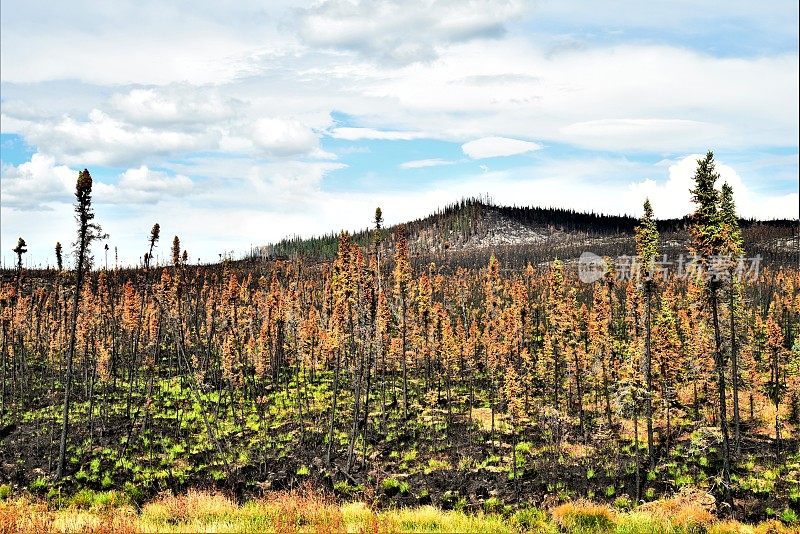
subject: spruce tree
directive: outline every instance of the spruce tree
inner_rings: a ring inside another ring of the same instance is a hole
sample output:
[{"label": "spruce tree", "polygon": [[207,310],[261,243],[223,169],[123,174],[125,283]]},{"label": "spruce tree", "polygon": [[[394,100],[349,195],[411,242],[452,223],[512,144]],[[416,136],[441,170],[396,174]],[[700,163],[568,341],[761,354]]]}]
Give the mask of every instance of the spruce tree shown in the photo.
[{"label": "spruce tree", "polygon": [[730,489],[730,452],[727,413],[725,374],[725,364],[723,354],[719,322],[718,301],[718,292],[721,286],[721,278],[718,272],[714,272],[709,269],[712,261],[724,251],[723,225],[719,191],[714,187],[719,175],[716,171],[713,154],[710,150],[703,159],[698,160],[698,166],[694,177],[695,187],[691,190],[692,200],[695,205],[690,232],[692,240],[691,249],[696,256],[705,275],[704,297],[711,310],[715,344],[714,357],[719,403],[720,424],[723,440],[723,482],[725,502],[733,506]]},{"label": "spruce tree", "polygon": [[738,350],[736,331],[736,320],[741,301],[741,283],[734,276],[734,270],[736,263],[736,258],[743,255],[743,241],[735,206],[732,187],[727,182],[722,185],[720,201],[720,217],[722,229],[721,236],[723,240],[723,253],[732,257],[728,263],[730,283],[729,290],[730,348],[733,397],[734,444],[737,455],[741,450],[740,415],[738,398],[739,390],[739,373]]},{"label": "spruce tree", "polygon": [[652,392],[651,321],[652,296],[655,285],[654,275],[655,265],[655,258],[658,252],[659,235],[649,199],[645,199],[644,207],[644,214],[635,230],[635,234],[637,253],[640,257],[644,278],[642,286],[645,294],[645,355],[643,366],[646,393],[645,397],[646,412],[648,456],[651,469],[655,468],[653,438]]},{"label": "spruce tree", "polygon": [[76,185],[76,198],[75,211],[78,224],[78,238],[75,244],[76,250],[76,284],[73,299],[72,316],[70,326],[70,335],[67,355],[64,385],[64,398],[62,414],[62,424],[56,475],[56,479],[61,479],[64,473],[67,437],[69,429],[69,415],[73,362],[76,347],[78,316],[79,306],[85,274],[90,268],[91,257],[88,251],[93,240],[106,238],[98,224],[92,222],[95,216],[91,205],[92,179],[88,170],[84,169],[79,174]]}]

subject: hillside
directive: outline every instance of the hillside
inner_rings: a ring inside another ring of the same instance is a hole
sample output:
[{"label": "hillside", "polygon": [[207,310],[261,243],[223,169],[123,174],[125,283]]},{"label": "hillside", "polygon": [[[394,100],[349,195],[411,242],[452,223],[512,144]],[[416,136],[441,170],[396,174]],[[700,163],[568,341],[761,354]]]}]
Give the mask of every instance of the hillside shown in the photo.
[{"label": "hillside", "polygon": [[[634,217],[606,215],[554,208],[503,206],[479,198],[468,198],[452,204],[426,217],[405,223],[410,253],[420,261],[433,261],[444,264],[469,265],[486,261],[491,253],[503,258],[510,267],[524,266],[527,262],[538,263],[551,260],[555,257],[568,260],[576,258],[585,251],[611,256],[634,253],[632,237],[638,220]],[[798,221],[781,219],[762,221],[742,218],[740,222],[748,256],[760,254],[764,259],[779,265],[796,265],[798,261]],[[330,260],[336,255],[339,234],[332,232],[323,236],[308,238],[289,238],[262,247],[256,254],[269,258],[301,257],[318,261]],[[659,220],[658,225],[665,251],[671,254],[687,253],[689,218]],[[383,251],[392,250],[399,224],[382,229]],[[364,229],[352,233],[353,241],[364,247],[372,242],[373,231]]]}]

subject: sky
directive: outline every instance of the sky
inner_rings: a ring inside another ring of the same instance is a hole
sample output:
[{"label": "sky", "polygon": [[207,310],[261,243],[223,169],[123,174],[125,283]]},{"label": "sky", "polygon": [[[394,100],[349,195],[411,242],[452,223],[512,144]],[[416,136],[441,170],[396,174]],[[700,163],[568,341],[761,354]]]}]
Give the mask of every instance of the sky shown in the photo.
[{"label": "sky", "polygon": [[[466,196],[485,195],[502,204],[562,207],[613,214],[641,215],[643,200],[650,197],[657,217],[681,217],[691,210],[688,192],[698,157],[713,149],[721,177],[733,186],[740,215],[759,218],[798,218],[798,3],[794,0],[667,1],[477,0],[270,2],[153,1],[67,2],[3,0],[0,17],[0,248],[7,266],[19,236],[27,241],[29,265],[53,265],[56,240],[69,248],[77,232],[72,209],[77,172],[87,167],[94,178],[93,203],[98,221],[122,264],[135,264],[146,250],[150,228],[158,221],[163,237],[155,255],[166,261],[174,234],[193,260],[214,261],[224,252],[240,257],[252,247],[295,235],[306,236],[367,227],[378,205],[389,224],[420,217]],[[103,252],[96,246],[95,257],[102,266]]]}]

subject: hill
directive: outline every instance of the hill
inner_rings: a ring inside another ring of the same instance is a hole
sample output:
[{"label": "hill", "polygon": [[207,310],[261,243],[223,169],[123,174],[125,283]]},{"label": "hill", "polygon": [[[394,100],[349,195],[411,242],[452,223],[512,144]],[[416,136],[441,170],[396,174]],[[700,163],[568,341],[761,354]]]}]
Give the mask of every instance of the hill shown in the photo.
[{"label": "hill", "polygon": [[[432,261],[445,265],[471,266],[476,262],[485,262],[493,252],[511,268],[553,260],[554,256],[567,260],[574,259],[587,250],[600,255],[615,256],[634,253],[632,237],[638,221],[636,217],[581,212],[566,209],[523,206],[502,206],[482,198],[467,198],[449,205],[426,217],[404,223],[409,242],[409,250],[418,263]],[[798,221],[782,219],[770,220],[740,219],[747,255],[759,255],[772,263],[783,265],[798,264]],[[261,247],[252,254],[267,258],[302,257],[309,260],[327,261],[335,257],[339,235],[332,232],[326,235],[310,238],[294,237]],[[665,252],[672,254],[687,253],[688,227],[690,222],[687,218],[658,220],[658,226]],[[381,233],[383,252],[393,250],[398,224],[383,229]],[[352,233],[353,241],[364,247],[371,243],[373,232],[367,228]]]}]

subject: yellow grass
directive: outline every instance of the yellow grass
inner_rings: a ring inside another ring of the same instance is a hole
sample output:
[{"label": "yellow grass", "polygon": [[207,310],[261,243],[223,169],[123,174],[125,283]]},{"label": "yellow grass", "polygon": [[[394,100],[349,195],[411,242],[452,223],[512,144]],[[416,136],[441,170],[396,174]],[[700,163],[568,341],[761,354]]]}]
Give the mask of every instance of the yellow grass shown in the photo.
[{"label": "yellow grass", "polygon": [[617,518],[616,512],[607,506],[586,501],[577,501],[565,503],[553,509],[551,513],[554,522],[564,530],[570,531],[574,530],[592,532],[602,532],[610,530],[615,526]]},{"label": "yellow grass", "polygon": [[129,506],[80,508],[75,505],[58,510],[24,498],[0,502],[0,534],[23,532],[79,532],[83,533],[190,532],[367,533],[378,534],[400,532],[429,533],[459,532],[502,533],[523,532],[526,525],[534,532],[615,532],[623,534],[702,532],[709,534],[780,534],[799,531],[797,526],[789,527],[776,520],[753,526],[729,520],[717,521],[713,514],[714,502],[711,496],[699,490],[686,489],[673,497],[645,504],[630,512],[619,512],[605,505],[582,501],[568,502],[555,507],[549,513],[531,508],[508,517],[484,513],[468,514],[458,511],[444,511],[428,506],[377,511],[362,502],[339,505],[309,491],[276,494],[240,505],[223,494],[193,491],[181,496],[164,495],[145,505],[140,512]]}]

